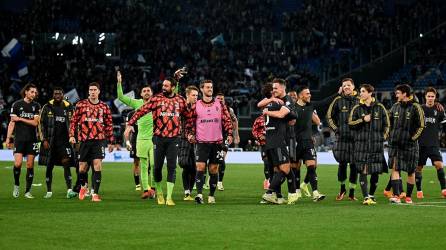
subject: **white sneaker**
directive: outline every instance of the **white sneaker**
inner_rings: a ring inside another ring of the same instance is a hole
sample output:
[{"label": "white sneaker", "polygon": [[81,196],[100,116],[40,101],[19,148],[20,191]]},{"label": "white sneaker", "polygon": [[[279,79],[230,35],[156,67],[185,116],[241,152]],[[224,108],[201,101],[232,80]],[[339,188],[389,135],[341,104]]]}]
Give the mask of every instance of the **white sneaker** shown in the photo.
[{"label": "white sneaker", "polygon": [[51,192],[47,192],[45,196],[42,198],[47,199],[51,198],[53,193]]},{"label": "white sneaker", "polygon": [[266,201],[274,204],[278,204],[278,200],[276,194],[272,194],[264,193],[262,197],[262,199]]},{"label": "white sneaker", "polygon": [[214,196],[209,196],[208,199],[208,204],[215,204],[216,203],[215,198]]},{"label": "white sneaker", "polygon": [[24,197],[30,199],[34,199],[34,197],[30,192],[26,192],[24,195]]},{"label": "white sneaker", "polygon": [[292,193],[288,195],[288,203],[287,203],[288,205],[295,204],[298,200],[299,198],[297,193]]},{"label": "white sneaker", "polygon": [[285,198],[281,197],[282,198],[277,198],[277,204],[282,205],[282,204],[286,204],[287,202],[287,200]]},{"label": "white sneaker", "polygon": [[92,188],[88,193],[88,189],[85,195],[85,197],[90,197],[94,194],[94,190]]},{"label": "white sneaker", "polygon": [[218,182],[217,185],[218,190],[220,191],[224,191],[223,183],[222,182]]},{"label": "white sneaker", "polygon": [[300,189],[296,189],[296,193],[299,199],[302,198],[302,193]]},{"label": "white sneaker", "polygon": [[314,191],[313,192],[313,200],[314,202],[318,202],[324,199],[325,197],[325,195],[320,193],[316,190]]},{"label": "white sneaker", "polygon": [[19,192],[20,194],[19,190],[19,186],[15,185],[14,184],[13,194],[12,194],[14,198],[18,198],[19,196]]}]

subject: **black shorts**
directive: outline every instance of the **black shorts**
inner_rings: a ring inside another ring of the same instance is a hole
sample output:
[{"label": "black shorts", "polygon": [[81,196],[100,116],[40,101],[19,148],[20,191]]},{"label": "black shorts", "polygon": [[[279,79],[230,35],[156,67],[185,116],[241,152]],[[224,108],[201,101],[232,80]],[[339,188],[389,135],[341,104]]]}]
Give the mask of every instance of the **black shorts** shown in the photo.
[{"label": "black shorts", "polygon": [[39,149],[39,143],[30,141],[26,142],[22,142],[18,141],[20,142],[14,142],[14,148],[13,152],[22,154],[23,156],[30,155],[34,155],[34,156],[38,155]]},{"label": "black shorts", "polygon": [[207,162],[210,164],[221,164],[224,160],[224,152],[223,147],[221,144],[211,143],[197,143],[196,146],[196,153],[195,151],[196,158],[196,162]]},{"label": "black shorts", "polygon": [[79,162],[87,162],[91,161],[95,159],[104,159],[105,157],[105,141],[99,140],[87,140],[89,141],[81,142],[79,152]]},{"label": "black shorts", "polygon": [[278,148],[268,149],[265,151],[266,157],[267,162],[272,166],[276,167],[283,164],[288,163],[289,163],[290,160],[288,151],[286,147],[280,147],[282,148]]},{"label": "black shorts", "polygon": [[136,145],[136,141],[132,142],[131,143],[131,149],[129,153],[130,153],[130,158],[138,158],[136,152],[136,148],[137,150]]},{"label": "black shorts", "polygon": [[293,162],[293,163],[298,161],[299,159],[297,157],[296,147],[297,143],[295,138],[291,138],[287,140],[288,142],[288,146],[287,146],[289,154],[290,161]]},{"label": "black shorts", "polygon": [[73,150],[71,146],[68,142],[64,143],[51,145],[51,158],[52,162],[56,165],[61,165],[62,161],[62,159],[72,159],[73,155]]},{"label": "black shorts", "polygon": [[418,166],[425,166],[428,158],[431,159],[432,163],[433,163],[436,161],[443,161],[441,151],[439,147],[420,147],[419,153]]},{"label": "black shorts", "polygon": [[317,158],[317,156],[316,151],[312,142],[306,141],[301,141],[296,147],[296,157],[298,161],[301,160],[305,161],[312,160],[316,160]]}]

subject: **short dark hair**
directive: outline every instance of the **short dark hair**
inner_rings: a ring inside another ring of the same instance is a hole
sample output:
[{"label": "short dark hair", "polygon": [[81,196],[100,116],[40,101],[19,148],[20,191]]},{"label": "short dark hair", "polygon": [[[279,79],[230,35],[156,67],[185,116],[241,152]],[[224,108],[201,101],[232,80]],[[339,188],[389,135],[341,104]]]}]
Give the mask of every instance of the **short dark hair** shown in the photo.
[{"label": "short dark hair", "polygon": [[270,82],[266,83],[262,88],[262,94],[267,98],[271,98],[272,96],[273,84]]},{"label": "short dark hair", "polygon": [[302,86],[298,86],[296,90],[296,93],[299,95],[303,90],[308,89],[309,89],[309,87],[305,85],[300,85]]},{"label": "short dark hair", "polygon": [[372,85],[368,84],[362,84],[360,87],[360,89],[363,88],[369,93],[375,92],[374,91],[374,87]]},{"label": "short dark hair", "polygon": [[209,79],[204,79],[206,80],[202,80],[200,83],[200,89],[203,88],[205,83],[211,83],[213,86],[213,81]]},{"label": "short dark hair", "polygon": [[354,85],[355,85],[353,79],[351,78],[344,78],[341,80],[341,84],[344,82],[349,81]]},{"label": "short dark hair", "polygon": [[437,93],[437,90],[433,87],[427,87],[424,94],[425,95],[430,92],[434,93],[436,97]]},{"label": "short dark hair", "polygon": [[285,79],[279,78],[274,78],[272,82],[273,83],[278,83],[283,86],[286,86],[287,82]]},{"label": "short dark hair", "polygon": [[186,94],[187,95],[194,90],[198,92],[199,92],[199,90],[195,85],[191,85],[185,88],[187,89],[185,90]]},{"label": "short dark hair", "polygon": [[164,79],[168,81],[171,83],[171,87],[175,87],[176,88],[178,83],[176,79],[172,77],[168,77]]},{"label": "short dark hair", "polygon": [[37,86],[35,84],[31,83],[27,83],[22,89],[20,92],[20,94],[22,97],[23,99],[25,96],[25,92],[31,90],[29,89],[33,88],[37,89]]},{"label": "short dark hair", "polygon": [[144,88],[148,88],[153,91],[152,87],[151,86],[147,84],[147,85],[142,86],[140,90],[139,89],[139,93],[140,91],[141,93]]},{"label": "short dark hair", "polygon": [[97,82],[92,82],[87,86],[91,87],[94,86],[98,88],[99,90],[100,88],[100,84]]},{"label": "short dark hair", "polygon": [[409,97],[412,93],[412,88],[407,84],[400,84],[395,87],[395,91],[401,91],[402,93],[406,93],[406,96]]},{"label": "short dark hair", "polygon": [[225,96],[223,92],[219,92],[215,95],[218,96]]},{"label": "short dark hair", "polygon": [[57,91],[61,91],[63,94],[64,92],[63,88],[59,86],[55,86],[54,88],[53,86],[53,92]]}]

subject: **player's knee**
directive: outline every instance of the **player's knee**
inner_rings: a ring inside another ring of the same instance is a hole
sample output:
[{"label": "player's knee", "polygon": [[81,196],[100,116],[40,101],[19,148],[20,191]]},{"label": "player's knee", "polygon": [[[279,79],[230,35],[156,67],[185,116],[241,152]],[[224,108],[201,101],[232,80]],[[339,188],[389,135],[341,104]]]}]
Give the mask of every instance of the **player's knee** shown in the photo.
[{"label": "player's knee", "polygon": [[443,168],[443,162],[439,161],[435,161],[434,163],[434,167],[438,170]]},{"label": "player's knee", "polygon": [[33,168],[34,166],[34,161],[30,162],[32,161],[28,161],[26,164],[26,168]]}]

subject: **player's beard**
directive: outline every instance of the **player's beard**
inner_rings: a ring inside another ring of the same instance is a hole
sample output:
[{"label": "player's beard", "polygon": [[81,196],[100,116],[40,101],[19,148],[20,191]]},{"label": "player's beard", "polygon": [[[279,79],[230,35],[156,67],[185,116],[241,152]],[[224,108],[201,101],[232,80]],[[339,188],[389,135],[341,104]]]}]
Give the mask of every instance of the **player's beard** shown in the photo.
[{"label": "player's beard", "polygon": [[163,95],[167,97],[171,96],[172,92],[172,90],[168,91],[163,89]]}]

